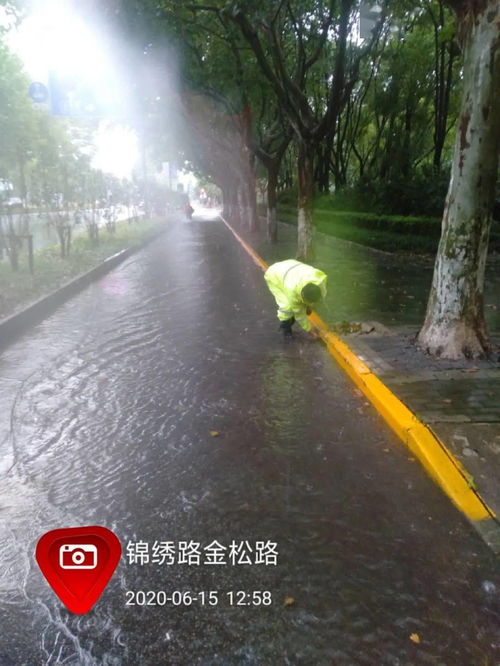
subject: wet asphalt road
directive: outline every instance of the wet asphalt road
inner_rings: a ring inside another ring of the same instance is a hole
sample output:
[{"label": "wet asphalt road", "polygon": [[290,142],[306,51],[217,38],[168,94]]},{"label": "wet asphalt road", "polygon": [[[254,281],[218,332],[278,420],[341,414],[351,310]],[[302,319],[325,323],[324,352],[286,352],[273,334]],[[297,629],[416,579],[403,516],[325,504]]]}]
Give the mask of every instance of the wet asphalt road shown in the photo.
[{"label": "wet asphalt road", "polygon": [[[2,353],[0,366],[0,664],[218,664],[390,665],[434,664],[454,666],[499,663],[500,656],[499,568],[492,554],[334,364],[321,344],[298,335],[292,345],[284,345],[277,330],[273,302],[260,273],[219,220],[172,223],[165,235],[80,294]],[[271,540],[278,543],[278,566],[240,565],[131,565],[123,559],[106,591],[90,614],[76,617],[64,609],[43,580],[33,558],[36,541],[45,532],[62,526],[102,524],[115,531],[125,548],[128,540],[218,542]],[[216,606],[126,606],[127,590],[219,591]],[[271,591],[271,606],[230,606],[227,591]]]}]

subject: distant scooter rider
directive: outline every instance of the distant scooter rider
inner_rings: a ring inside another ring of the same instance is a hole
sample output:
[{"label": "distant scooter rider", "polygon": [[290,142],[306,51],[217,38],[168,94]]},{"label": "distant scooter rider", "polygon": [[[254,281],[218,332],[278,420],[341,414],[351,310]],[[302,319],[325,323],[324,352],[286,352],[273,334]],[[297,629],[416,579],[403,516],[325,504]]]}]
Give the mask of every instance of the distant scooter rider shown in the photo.
[{"label": "distant scooter rider", "polygon": [[277,315],[285,338],[290,339],[292,335],[292,327],[296,320],[304,330],[310,332],[313,337],[318,337],[317,332],[308,319],[308,315],[312,313],[312,307],[326,296],[326,287],[327,277],[325,273],[313,267],[296,260],[290,259],[273,264],[267,270],[263,276],[278,305]]},{"label": "distant scooter rider", "polygon": [[194,210],[190,204],[189,202],[185,205],[184,209],[186,216],[191,221]]}]

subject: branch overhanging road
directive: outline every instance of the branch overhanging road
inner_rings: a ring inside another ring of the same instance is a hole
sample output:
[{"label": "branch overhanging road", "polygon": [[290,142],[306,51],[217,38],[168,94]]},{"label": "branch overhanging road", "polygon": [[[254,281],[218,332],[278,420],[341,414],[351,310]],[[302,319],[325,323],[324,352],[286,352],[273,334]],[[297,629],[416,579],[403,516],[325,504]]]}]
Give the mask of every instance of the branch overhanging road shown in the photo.
[{"label": "branch overhanging road", "polygon": [[[494,658],[498,612],[493,595],[499,584],[496,561],[490,552],[331,360],[323,346],[300,336],[285,347],[278,331],[272,299],[258,270],[220,221],[197,218],[192,223],[179,221],[160,239],[84,291],[6,350],[0,360],[0,437],[3,474],[0,495],[0,559],[2,594],[0,604],[0,663],[138,663],[149,664],[374,663],[418,663],[419,658],[463,665]],[[36,541],[47,529],[92,523],[113,528],[125,546],[128,540],[218,542],[269,540],[278,542],[278,566],[129,565],[124,560],[92,613],[78,618],[61,607],[32,560]],[[126,590],[156,590],[271,590],[274,603],[269,607],[231,607],[223,600],[216,606],[126,608]]]}]

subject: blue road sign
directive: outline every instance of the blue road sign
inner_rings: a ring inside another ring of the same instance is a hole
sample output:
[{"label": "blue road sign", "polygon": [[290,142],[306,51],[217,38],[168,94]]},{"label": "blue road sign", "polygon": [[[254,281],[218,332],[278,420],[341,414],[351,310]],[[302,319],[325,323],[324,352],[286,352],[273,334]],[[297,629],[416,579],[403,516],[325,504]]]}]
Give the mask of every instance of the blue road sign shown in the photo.
[{"label": "blue road sign", "polygon": [[37,82],[32,82],[28,89],[28,93],[30,97],[34,102],[39,103],[43,103],[48,101],[48,97],[49,95],[47,87],[43,83]]}]

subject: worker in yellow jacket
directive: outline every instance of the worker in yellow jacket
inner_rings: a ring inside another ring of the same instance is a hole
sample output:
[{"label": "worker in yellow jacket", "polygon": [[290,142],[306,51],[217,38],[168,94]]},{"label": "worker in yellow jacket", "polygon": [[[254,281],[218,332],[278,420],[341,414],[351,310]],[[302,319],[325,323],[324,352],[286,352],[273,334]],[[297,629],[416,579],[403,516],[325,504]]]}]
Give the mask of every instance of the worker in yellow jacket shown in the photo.
[{"label": "worker in yellow jacket", "polygon": [[304,330],[312,333],[313,337],[317,337],[317,333],[309,320],[307,315],[311,314],[313,306],[319,301],[326,296],[326,287],[327,277],[325,273],[299,261],[290,259],[272,264],[264,274],[266,282],[278,305],[277,315],[285,338],[291,338],[293,325],[296,320]]}]

